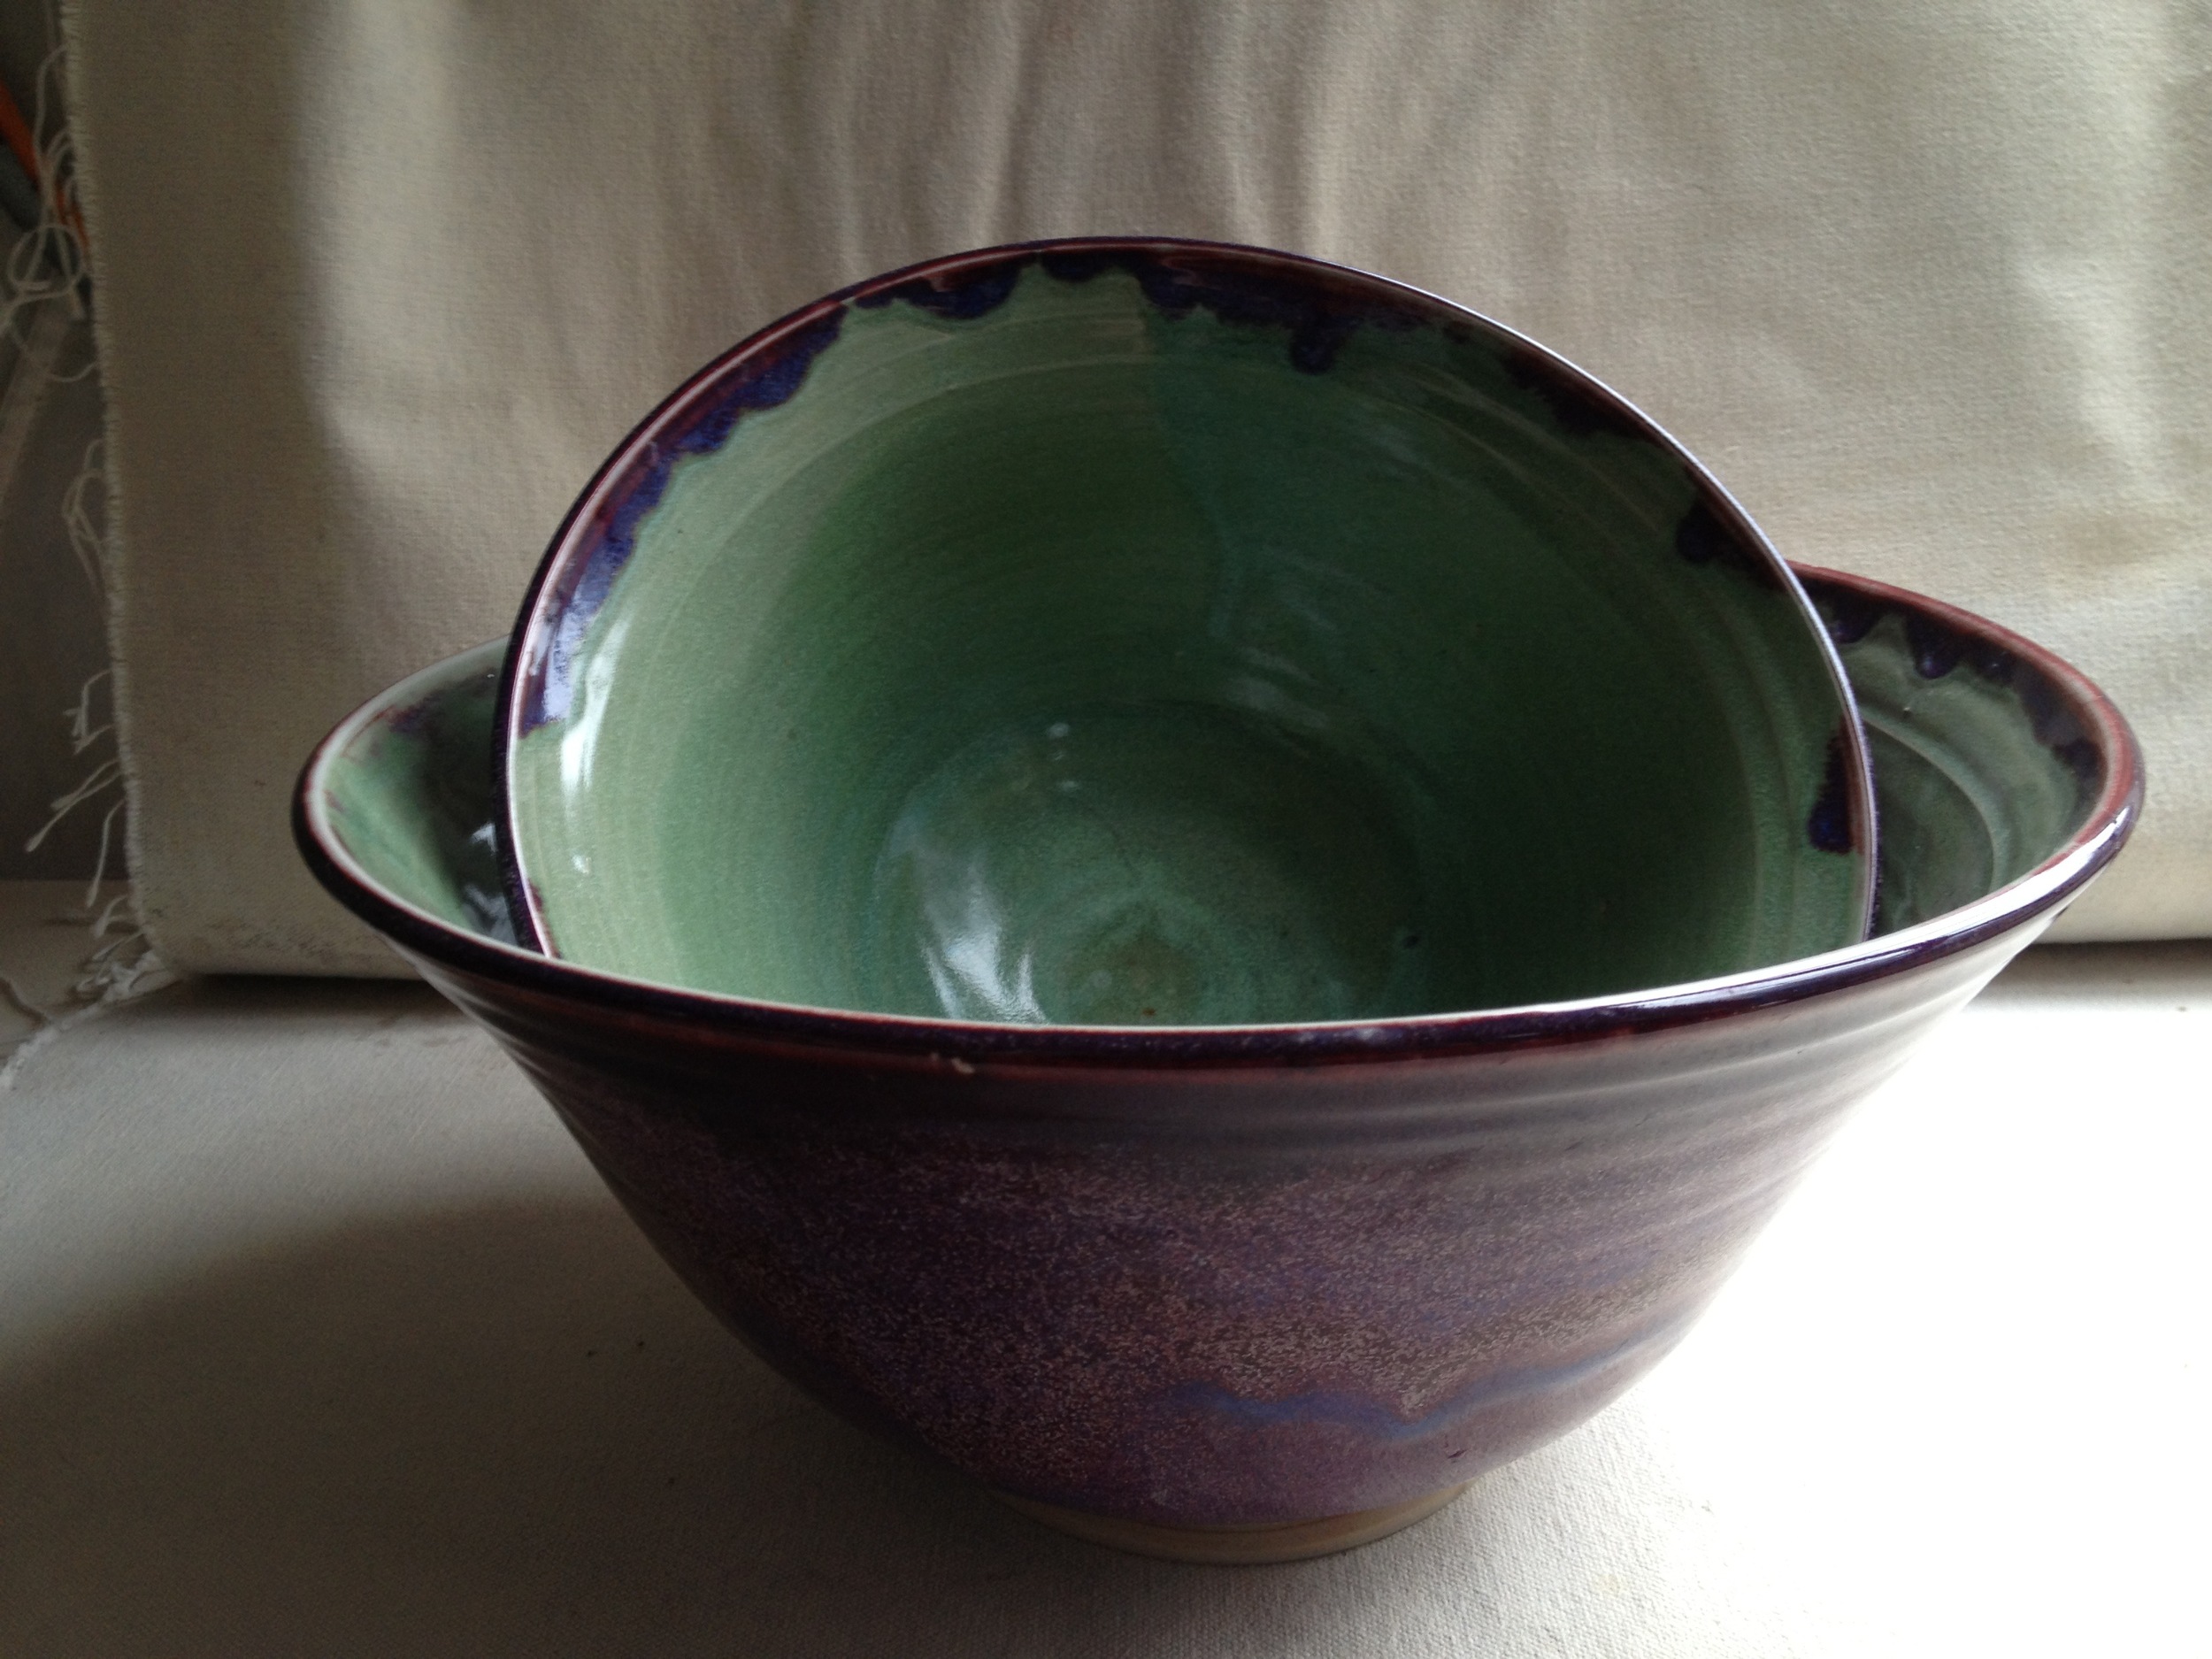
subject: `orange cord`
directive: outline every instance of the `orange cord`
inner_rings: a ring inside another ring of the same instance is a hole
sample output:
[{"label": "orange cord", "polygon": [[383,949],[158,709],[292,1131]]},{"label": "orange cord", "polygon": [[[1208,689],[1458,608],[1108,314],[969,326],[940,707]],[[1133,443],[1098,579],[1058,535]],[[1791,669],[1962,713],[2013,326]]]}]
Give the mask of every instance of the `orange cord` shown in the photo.
[{"label": "orange cord", "polygon": [[[35,139],[5,83],[0,81],[0,135],[42,198],[45,196]],[[83,248],[89,249],[85,227],[74,200],[57,194],[57,207]]]}]

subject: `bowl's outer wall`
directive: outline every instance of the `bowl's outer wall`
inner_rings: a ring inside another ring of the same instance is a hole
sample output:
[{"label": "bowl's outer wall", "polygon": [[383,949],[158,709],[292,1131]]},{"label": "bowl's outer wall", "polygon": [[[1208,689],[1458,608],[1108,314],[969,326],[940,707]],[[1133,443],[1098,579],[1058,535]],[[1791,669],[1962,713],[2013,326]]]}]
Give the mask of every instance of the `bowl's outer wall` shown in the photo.
[{"label": "bowl's outer wall", "polygon": [[[475,787],[420,776],[436,743],[479,744],[489,718],[483,652],[465,658],[432,696],[388,694],[339,732],[305,775],[297,809],[303,849],[319,876],[514,1054],[678,1272],[761,1354],[834,1406],[1005,1489],[1064,1506],[1172,1524],[1303,1519],[1390,1504],[1446,1487],[1575,1425],[1650,1365],[1682,1332],[1850,1105],[2027,942],[2120,845],[2139,806],[2139,764],[2124,722],[2065,664],[1963,614],[1866,581],[1808,573],[1847,651],[1895,680],[1869,704],[1957,795],[1930,794],[1932,863],[1975,903],[1771,981],[1613,1010],[1536,1010],[1368,1033],[1025,1033],[1012,1027],[908,1029],[632,987],[495,943],[471,902],[471,879],[488,880]],[[1994,895],[1976,889],[2032,855],[2035,818],[2005,813],[2003,784],[2031,760],[2049,802],[2075,801],[2030,879]],[[324,767],[358,751],[390,787],[432,791],[434,826],[323,788]],[[400,887],[430,875],[454,886],[410,910],[352,863],[359,837]],[[2010,701],[2010,733],[1993,749],[1979,718]]]},{"label": "bowl's outer wall", "polygon": [[1521,1454],[1583,1419],[1650,1367],[1685,1331],[1847,1110],[2040,929],[2040,922],[1977,949],[1812,1002],[1617,1040],[1394,1064],[1128,1074],[756,1042],[680,1019],[579,1005],[417,959],[434,984],[488,1026],[539,1084],[616,1193],[695,1291],[761,1355],[841,1409],[1014,1494],[1082,1509],[1179,1525],[1298,1520],[1407,1502]]}]

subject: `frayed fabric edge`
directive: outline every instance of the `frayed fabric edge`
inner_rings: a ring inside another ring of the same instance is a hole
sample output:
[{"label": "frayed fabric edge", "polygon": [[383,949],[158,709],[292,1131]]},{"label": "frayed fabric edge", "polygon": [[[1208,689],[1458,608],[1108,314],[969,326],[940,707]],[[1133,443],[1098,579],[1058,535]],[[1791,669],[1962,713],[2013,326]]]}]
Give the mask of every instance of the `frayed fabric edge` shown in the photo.
[{"label": "frayed fabric edge", "polygon": [[[0,991],[15,1008],[37,1023],[35,1030],[14,1044],[0,1060],[0,1094],[11,1091],[34,1059],[66,1033],[173,983],[182,977],[159,956],[142,927],[136,926],[98,947],[85,962],[81,975],[72,989],[76,1002],[57,1013],[30,1000],[5,973],[0,973]],[[115,905],[111,905],[92,922],[91,936],[97,939]]]}]

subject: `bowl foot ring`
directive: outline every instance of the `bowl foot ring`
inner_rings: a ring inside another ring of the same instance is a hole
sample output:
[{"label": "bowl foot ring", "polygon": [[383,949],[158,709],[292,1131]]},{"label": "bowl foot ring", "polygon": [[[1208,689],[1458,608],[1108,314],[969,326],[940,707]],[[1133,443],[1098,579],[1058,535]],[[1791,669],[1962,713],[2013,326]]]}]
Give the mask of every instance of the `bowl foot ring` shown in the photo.
[{"label": "bowl foot ring", "polygon": [[1058,1531],[1121,1551],[1175,1561],[1208,1564],[1263,1564],[1292,1562],[1351,1549],[1372,1542],[1430,1517],[1460,1495],[1471,1483],[1463,1483],[1414,1500],[1375,1509],[1301,1521],[1212,1526],[1175,1526],[1092,1514],[1000,1493],[994,1494],[1020,1513]]}]

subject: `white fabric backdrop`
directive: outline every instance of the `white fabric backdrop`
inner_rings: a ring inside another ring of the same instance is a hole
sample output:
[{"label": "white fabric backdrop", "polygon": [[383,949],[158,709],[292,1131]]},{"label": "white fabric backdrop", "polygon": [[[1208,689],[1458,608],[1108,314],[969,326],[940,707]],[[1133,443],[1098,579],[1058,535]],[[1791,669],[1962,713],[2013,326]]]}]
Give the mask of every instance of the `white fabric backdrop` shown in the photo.
[{"label": "white fabric backdrop", "polygon": [[2150,753],[2152,805],[2135,848],[2062,927],[2078,937],[2212,933],[2212,11],[2190,0],[1863,0],[1856,5],[1777,6],[1769,0],[199,0],[187,8],[82,0],[67,19],[119,495],[114,634],[143,911],[162,951],[188,968],[378,973],[397,965],[315,889],[289,848],[285,798],[305,749],[360,697],[433,657],[503,631],[548,534],[602,453],[670,386],[714,351],[817,292],[922,256],[1014,238],[1146,230],[1282,245],[1362,265],[1445,293],[1532,333],[1637,398],[1709,461],[1791,557],[1868,572],[1967,603],[2058,648],[2101,680],[2137,724]]}]

